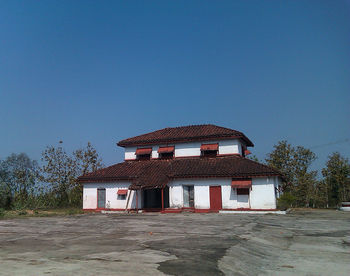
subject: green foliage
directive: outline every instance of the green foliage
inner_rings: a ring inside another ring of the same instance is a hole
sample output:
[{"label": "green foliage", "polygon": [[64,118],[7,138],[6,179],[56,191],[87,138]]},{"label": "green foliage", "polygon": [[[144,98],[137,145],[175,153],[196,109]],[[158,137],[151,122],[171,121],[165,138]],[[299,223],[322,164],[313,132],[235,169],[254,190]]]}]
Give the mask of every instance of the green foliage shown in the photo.
[{"label": "green foliage", "polygon": [[0,209],[0,218],[4,217],[5,215],[5,209],[1,208]]},{"label": "green foliage", "polygon": [[300,206],[309,207],[312,202],[313,191],[316,181],[316,171],[309,171],[309,167],[316,158],[316,155],[310,150],[301,146],[294,147],[286,141],[281,141],[276,145],[274,146],[274,150],[270,153],[266,159],[267,164],[281,172],[285,177],[285,182],[283,183],[282,190],[291,194],[296,197],[295,205]]},{"label": "green foliage", "polygon": [[0,163],[0,207],[9,208],[13,207],[14,203],[18,206],[25,207],[28,200],[29,195],[33,190],[37,180],[39,172],[39,167],[36,161],[30,159],[24,152],[19,154],[12,154]]},{"label": "green foliage", "polygon": [[23,215],[27,215],[27,211],[23,210],[21,210],[16,213],[21,216]]},{"label": "green foliage", "polygon": [[96,150],[95,150],[89,142],[86,147],[76,150],[69,154],[61,147],[55,147],[51,146],[46,148],[42,155],[43,166],[40,169],[36,161],[32,160],[24,153],[11,155],[4,160],[0,160],[0,208],[17,210],[50,208],[76,207],[82,208],[82,186],[76,181],[78,176],[97,170],[103,166]]},{"label": "green foliage", "polygon": [[101,159],[99,157],[97,152],[89,142],[86,148],[79,149],[75,151],[70,155],[61,147],[56,148],[52,146],[46,148],[46,149],[42,154],[42,160],[44,164],[42,168],[42,181],[48,183],[51,188],[52,193],[51,198],[57,203],[55,207],[64,207],[73,206],[77,207],[82,206],[82,187],[77,181],[77,177],[96,170],[103,167]]},{"label": "green foliage", "polygon": [[277,207],[282,210],[285,210],[291,207],[294,207],[297,201],[297,197],[293,195],[290,193],[286,192],[280,196],[277,201]]},{"label": "green foliage", "polygon": [[326,164],[326,168],[322,169],[322,174],[327,188],[327,202],[329,206],[334,207],[339,205],[343,201],[350,201],[350,183],[349,178],[350,174],[350,170],[349,159],[342,157],[338,151],[329,156]]},{"label": "green foliage", "polygon": [[312,207],[320,208],[324,208],[327,207],[327,188],[326,184],[324,180],[320,180],[315,183],[312,200]]},{"label": "green foliage", "polygon": [[256,162],[260,162],[257,156],[255,155],[248,155],[247,158],[251,160]]}]

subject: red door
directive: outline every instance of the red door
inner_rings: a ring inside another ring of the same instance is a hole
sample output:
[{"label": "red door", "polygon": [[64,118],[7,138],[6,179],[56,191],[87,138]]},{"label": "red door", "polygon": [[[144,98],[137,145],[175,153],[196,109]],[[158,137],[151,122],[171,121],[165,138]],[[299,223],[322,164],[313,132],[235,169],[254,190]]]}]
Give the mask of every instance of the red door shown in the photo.
[{"label": "red door", "polygon": [[221,190],[221,186],[210,186],[210,209],[213,210],[218,210],[222,209],[222,201]]}]

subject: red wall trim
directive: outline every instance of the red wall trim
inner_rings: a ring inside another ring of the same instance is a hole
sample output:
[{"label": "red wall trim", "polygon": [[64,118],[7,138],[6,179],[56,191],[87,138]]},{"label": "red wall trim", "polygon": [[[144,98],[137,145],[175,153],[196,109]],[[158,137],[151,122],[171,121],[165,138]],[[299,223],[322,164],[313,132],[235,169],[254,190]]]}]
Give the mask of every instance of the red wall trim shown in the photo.
[{"label": "red wall trim", "polygon": [[[278,211],[278,209],[254,209],[246,208],[226,209],[217,210],[205,209],[185,208],[167,208],[163,210],[160,208],[154,208],[152,209],[137,209],[146,212],[151,212],[172,213],[180,213],[187,210],[188,211],[192,211],[195,213],[216,213],[220,211]],[[92,209],[86,208],[82,211],[91,212],[112,211],[136,211],[136,209],[135,208],[129,209],[118,209],[112,208],[108,209],[104,208],[100,208]]]}]

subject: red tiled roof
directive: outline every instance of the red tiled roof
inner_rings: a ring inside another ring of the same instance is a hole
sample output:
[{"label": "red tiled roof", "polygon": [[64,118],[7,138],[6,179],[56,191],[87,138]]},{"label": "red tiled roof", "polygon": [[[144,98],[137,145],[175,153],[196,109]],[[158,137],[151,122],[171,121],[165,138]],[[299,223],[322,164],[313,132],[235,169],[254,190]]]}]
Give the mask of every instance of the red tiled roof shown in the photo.
[{"label": "red tiled roof", "polygon": [[231,129],[214,125],[208,124],[206,125],[194,125],[179,127],[166,128],[130,138],[120,141],[117,145],[122,147],[129,146],[136,146],[156,144],[164,144],[177,142],[200,141],[216,140],[232,138],[236,138],[241,139],[245,142],[247,146],[254,146],[254,144],[241,132]]},{"label": "red tiled roof", "polygon": [[168,183],[170,179],[181,178],[196,178],[217,177],[248,178],[266,176],[282,176],[279,172],[267,166],[237,155],[233,156],[209,158],[202,158],[198,157],[190,158],[182,158],[166,160],[126,161],[85,175],[78,178],[79,183],[104,182],[108,182],[122,180],[128,180],[132,182],[130,189],[151,188],[163,188]]}]

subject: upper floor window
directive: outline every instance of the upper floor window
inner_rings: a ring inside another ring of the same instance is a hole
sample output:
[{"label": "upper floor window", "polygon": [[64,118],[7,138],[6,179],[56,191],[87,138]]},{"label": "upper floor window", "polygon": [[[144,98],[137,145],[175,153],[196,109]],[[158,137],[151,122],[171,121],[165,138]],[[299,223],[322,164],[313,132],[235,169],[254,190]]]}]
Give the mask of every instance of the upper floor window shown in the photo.
[{"label": "upper floor window", "polygon": [[159,155],[159,158],[162,159],[172,159],[174,156],[174,151],[175,147],[173,146],[168,146],[166,147],[159,147],[158,151]]},{"label": "upper floor window", "polygon": [[200,150],[201,148],[201,156],[206,157],[213,157],[217,156],[218,150],[218,145],[217,143],[215,144],[202,144]]},{"label": "upper floor window", "polygon": [[139,148],[137,149],[135,154],[136,154],[138,160],[150,160],[152,152],[152,148]]}]

